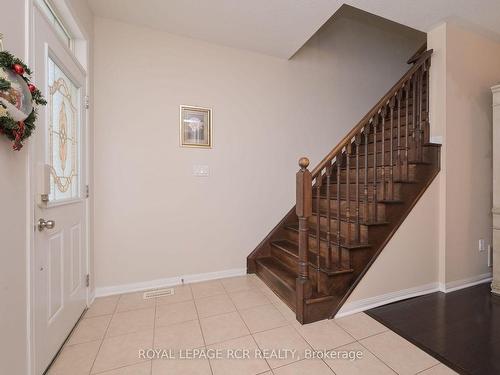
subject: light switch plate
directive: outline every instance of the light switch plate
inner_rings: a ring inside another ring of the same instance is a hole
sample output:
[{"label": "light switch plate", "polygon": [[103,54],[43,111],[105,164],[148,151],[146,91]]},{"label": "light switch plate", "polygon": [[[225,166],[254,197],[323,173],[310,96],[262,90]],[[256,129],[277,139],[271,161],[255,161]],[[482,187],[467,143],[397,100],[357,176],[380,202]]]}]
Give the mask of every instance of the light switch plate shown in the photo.
[{"label": "light switch plate", "polygon": [[208,165],[193,165],[193,167],[192,172],[193,176],[202,177],[208,177],[209,175],[209,169]]},{"label": "light switch plate", "polygon": [[486,250],[485,244],[485,240],[484,239],[480,239],[479,242],[479,251],[482,252]]}]

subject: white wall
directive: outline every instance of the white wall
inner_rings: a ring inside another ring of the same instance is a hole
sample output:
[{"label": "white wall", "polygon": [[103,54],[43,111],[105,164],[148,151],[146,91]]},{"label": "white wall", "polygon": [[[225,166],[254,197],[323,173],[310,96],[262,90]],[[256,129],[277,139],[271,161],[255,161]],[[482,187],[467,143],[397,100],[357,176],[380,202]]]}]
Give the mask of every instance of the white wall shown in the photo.
[{"label": "white wall", "polygon": [[376,305],[384,304],[393,298],[396,300],[410,296],[438,290],[439,216],[439,181],[437,177],[429,187],[383,250],[377,259],[350,296],[340,311],[339,315],[365,310]]},{"label": "white wall", "polygon": [[447,151],[445,155],[446,174],[441,177],[446,180],[446,191],[442,199],[446,199],[446,223],[445,232],[446,240],[444,249],[446,283],[453,283],[460,280],[473,278],[491,272],[487,265],[487,252],[478,253],[478,239],[485,239],[487,244],[492,244],[492,97],[490,87],[500,82],[500,43],[478,34],[469,31],[452,23],[447,23],[446,29],[446,128],[444,132]]},{"label": "white wall", "polygon": [[[289,61],[215,45],[104,19],[95,19],[95,101],[95,260],[97,289],[190,274],[245,268],[246,257],[294,204],[294,181],[298,157],[308,155],[313,167],[396,81],[408,67],[405,62],[423,41],[421,34],[352,10],[330,22]],[[209,151],[179,148],[179,104],[188,104],[211,107],[214,115],[214,148]],[[207,164],[210,168],[210,178],[191,177],[192,164]]]},{"label": "white wall", "polygon": [[409,294],[452,289],[488,279],[491,270],[487,265],[487,251],[479,253],[478,248],[478,239],[485,239],[486,245],[491,244],[492,170],[492,131],[491,86],[500,81],[500,43],[452,23],[442,23],[428,33],[428,49],[434,49],[430,74],[430,111],[431,137],[443,142],[441,150],[441,169],[440,173],[347,301],[341,312],[345,313],[374,303],[387,302],[387,298],[404,298]]}]

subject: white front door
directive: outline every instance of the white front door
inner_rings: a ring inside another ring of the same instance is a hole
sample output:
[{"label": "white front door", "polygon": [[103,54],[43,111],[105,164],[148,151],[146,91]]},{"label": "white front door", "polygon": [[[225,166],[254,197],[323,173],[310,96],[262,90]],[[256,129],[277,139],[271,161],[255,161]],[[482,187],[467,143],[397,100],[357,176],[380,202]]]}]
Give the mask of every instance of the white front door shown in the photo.
[{"label": "white front door", "polygon": [[54,357],[86,307],[87,250],[86,245],[85,160],[85,110],[83,106],[85,94],[85,73],[44,16],[35,7],[34,16],[34,66],[36,85],[42,90],[48,102],[47,106],[40,109],[35,138],[33,177],[35,189],[34,268],[34,354],[35,374],[42,374]]}]

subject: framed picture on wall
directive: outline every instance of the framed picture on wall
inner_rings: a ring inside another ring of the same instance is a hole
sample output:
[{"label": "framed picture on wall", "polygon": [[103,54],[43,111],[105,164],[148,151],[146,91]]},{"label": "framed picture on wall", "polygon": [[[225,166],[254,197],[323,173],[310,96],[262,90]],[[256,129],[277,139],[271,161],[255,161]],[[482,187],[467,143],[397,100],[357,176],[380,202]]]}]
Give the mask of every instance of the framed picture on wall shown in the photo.
[{"label": "framed picture on wall", "polygon": [[208,108],[197,107],[184,105],[180,105],[180,142],[182,147],[212,148],[212,110]]}]

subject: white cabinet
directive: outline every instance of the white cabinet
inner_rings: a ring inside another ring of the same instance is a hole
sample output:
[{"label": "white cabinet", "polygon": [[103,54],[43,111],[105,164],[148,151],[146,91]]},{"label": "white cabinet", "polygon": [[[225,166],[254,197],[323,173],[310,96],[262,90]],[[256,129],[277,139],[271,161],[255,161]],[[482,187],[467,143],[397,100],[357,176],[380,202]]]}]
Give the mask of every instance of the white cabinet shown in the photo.
[{"label": "white cabinet", "polygon": [[493,206],[492,210],[493,216],[493,273],[492,292],[500,295],[500,85],[492,87],[493,97]]}]

